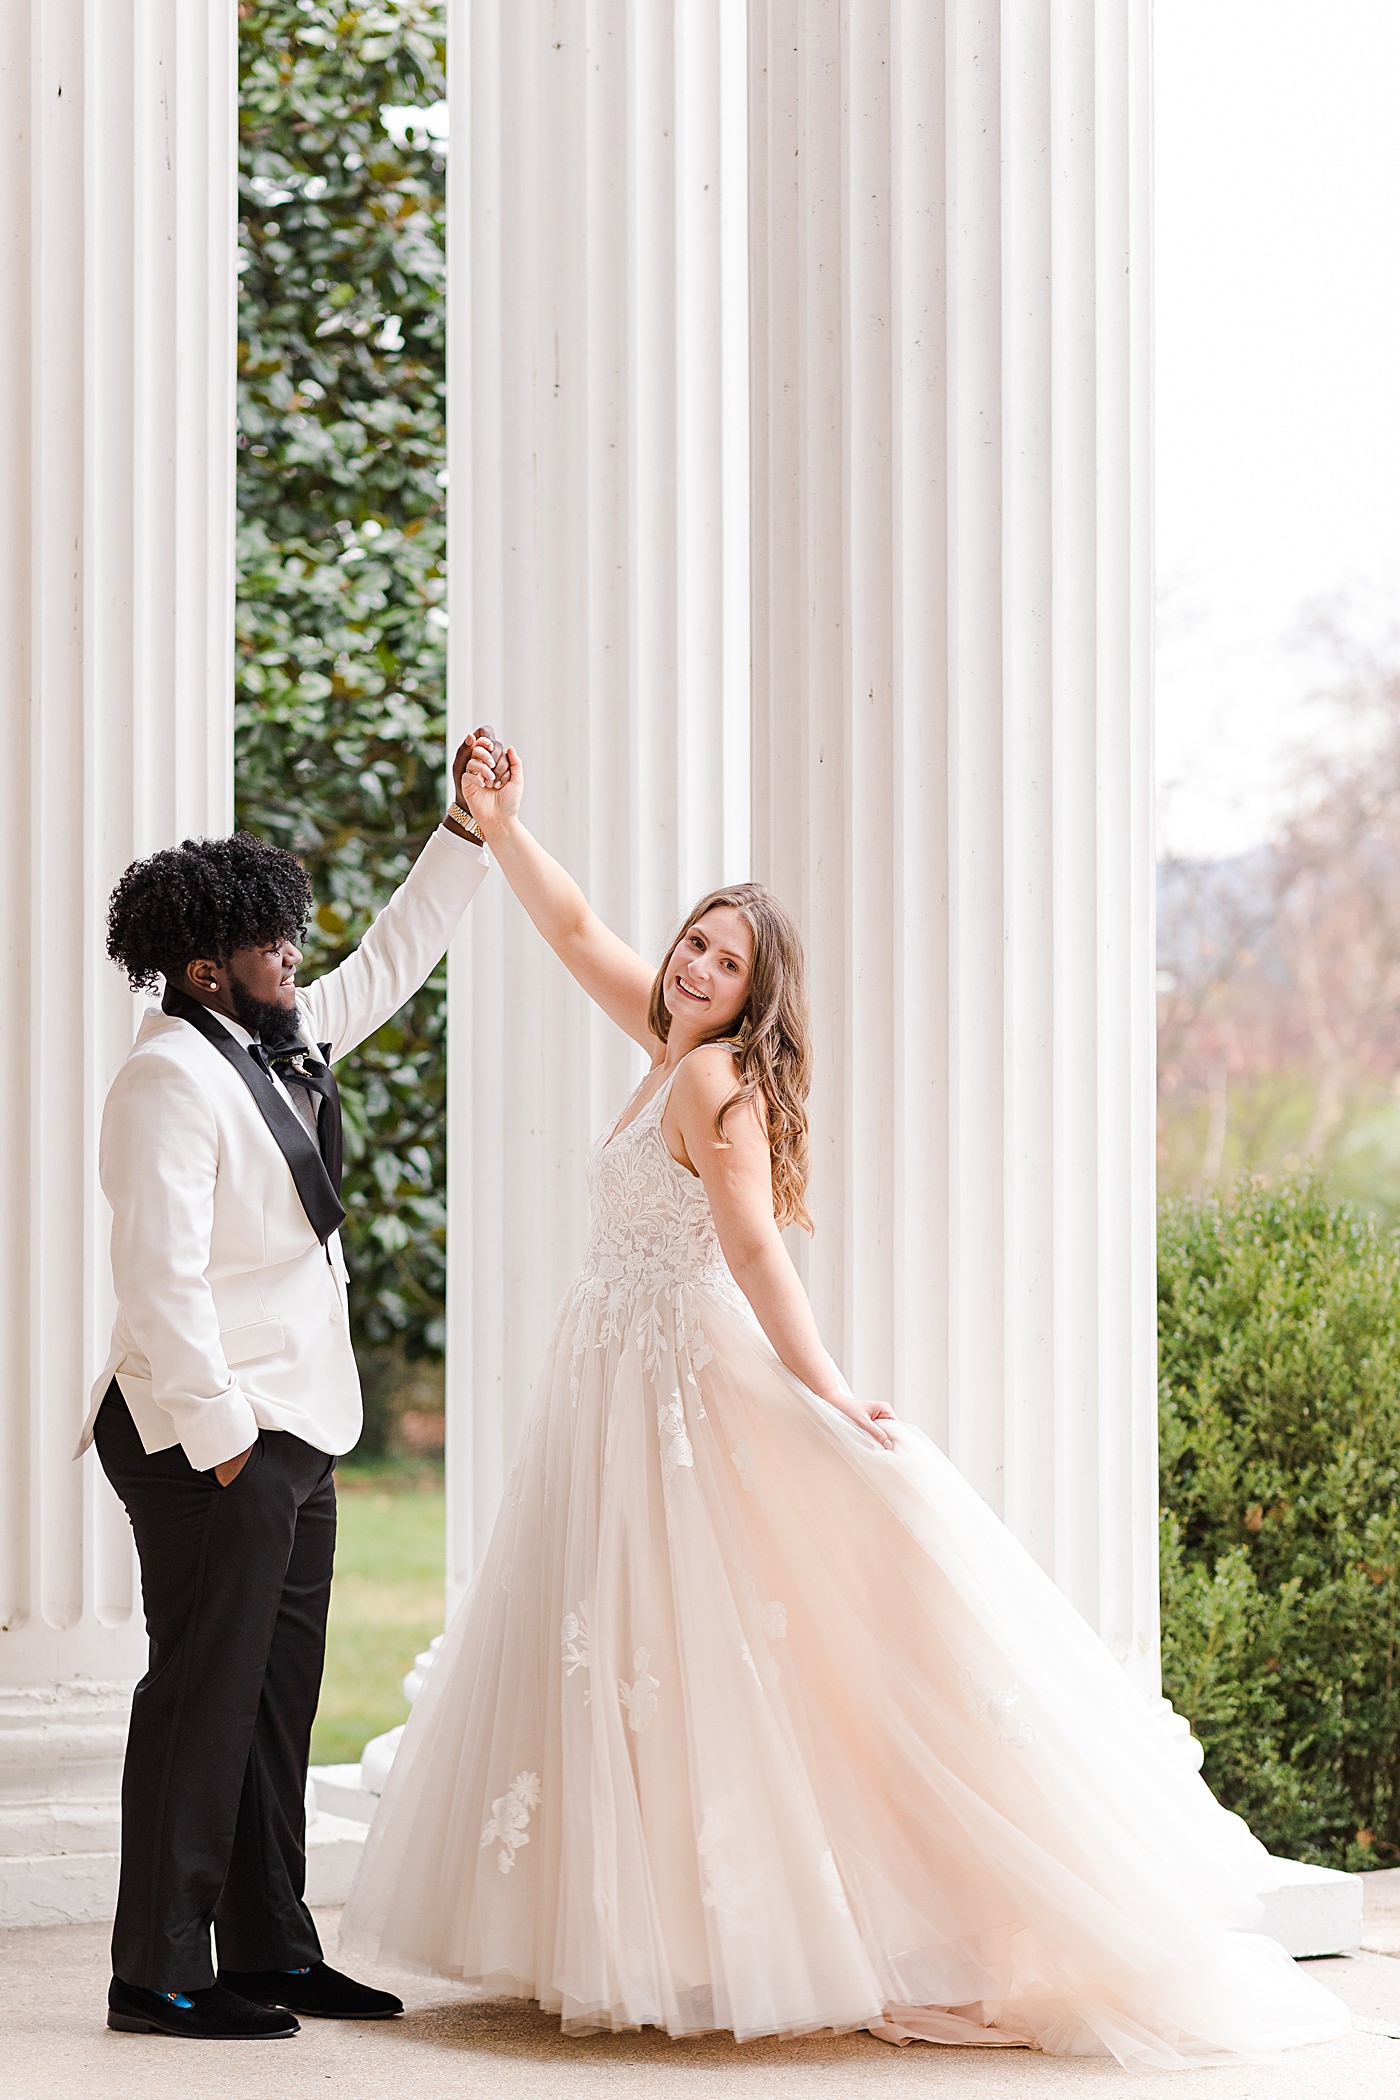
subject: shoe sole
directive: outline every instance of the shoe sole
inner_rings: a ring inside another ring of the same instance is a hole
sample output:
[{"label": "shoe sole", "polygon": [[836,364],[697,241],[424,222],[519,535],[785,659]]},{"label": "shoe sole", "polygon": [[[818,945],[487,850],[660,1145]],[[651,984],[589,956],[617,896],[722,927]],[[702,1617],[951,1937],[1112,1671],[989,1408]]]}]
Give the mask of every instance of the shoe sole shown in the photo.
[{"label": "shoe sole", "polygon": [[226,2040],[291,2039],[299,2030],[294,2028],[268,2033],[197,2033],[185,2028],[166,2027],[147,2019],[109,2009],[106,2024],[113,2031],[141,2034],[160,2034],[170,2038],[200,2040]]},{"label": "shoe sole", "polygon": [[351,2013],[289,2005],[281,2008],[298,2018],[354,2020],[383,2020],[403,2017],[402,2007],[397,2011],[389,2010],[374,2012]]}]

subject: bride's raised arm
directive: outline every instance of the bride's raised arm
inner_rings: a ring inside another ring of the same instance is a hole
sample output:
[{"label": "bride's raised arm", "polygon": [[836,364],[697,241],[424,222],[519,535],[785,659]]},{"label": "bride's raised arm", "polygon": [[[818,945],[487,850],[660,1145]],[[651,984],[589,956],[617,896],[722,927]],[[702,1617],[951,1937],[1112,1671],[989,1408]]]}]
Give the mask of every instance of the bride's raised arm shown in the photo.
[{"label": "bride's raised arm", "polygon": [[578,884],[526,829],[518,817],[523,791],[523,767],[514,747],[507,750],[508,775],[498,787],[487,763],[479,758],[469,765],[462,780],[467,804],[505,878],[537,928],[584,990],[619,1027],[655,1057],[662,1048],[647,1019],[655,969],[607,927],[592,909]]},{"label": "bride's raised arm", "polygon": [[687,1164],[704,1185],[726,1263],[783,1365],[808,1388],[886,1449],[893,1448],[893,1438],[883,1424],[893,1416],[885,1404],[863,1405],[846,1387],[824,1346],[806,1293],[774,1218],[772,1156],[761,1097],[756,1093],[732,1107],[720,1132],[718,1115],[735,1097],[735,1064],[728,1045],[710,1044],[691,1051],[678,1068],[663,1124],[663,1136],[679,1138]]}]

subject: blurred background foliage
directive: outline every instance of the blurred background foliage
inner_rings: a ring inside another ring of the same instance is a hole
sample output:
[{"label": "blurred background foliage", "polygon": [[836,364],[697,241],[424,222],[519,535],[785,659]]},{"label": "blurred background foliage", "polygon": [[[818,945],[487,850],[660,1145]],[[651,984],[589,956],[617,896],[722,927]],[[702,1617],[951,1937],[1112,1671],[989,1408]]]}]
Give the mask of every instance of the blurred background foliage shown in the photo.
[{"label": "blurred background foliage", "polygon": [[1341,604],[1315,618],[1308,641],[1325,665],[1317,698],[1326,705],[1328,735],[1300,753],[1292,806],[1267,844],[1230,859],[1164,862],[1159,871],[1159,1167],[1162,1188],[1172,1195],[1230,1185],[1241,1171],[1273,1176],[1313,1170],[1330,1196],[1359,1203],[1388,1222],[1400,1221],[1400,638],[1357,640]]},{"label": "blurred background foliage", "polygon": [[[296,852],[311,872],[317,904],[304,970],[309,978],[343,960],[410,865],[445,805],[445,482],[444,144],[436,116],[446,91],[441,0],[353,6],[326,0],[245,0],[240,6],[240,242],[236,770],[238,823]],[[406,1398],[421,1413],[439,1404],[445,1257],[443,969],[338,1072],[347,1119],[346,1230],[355,1336],[366,1377],[366,1451],[384,1448]]]}]

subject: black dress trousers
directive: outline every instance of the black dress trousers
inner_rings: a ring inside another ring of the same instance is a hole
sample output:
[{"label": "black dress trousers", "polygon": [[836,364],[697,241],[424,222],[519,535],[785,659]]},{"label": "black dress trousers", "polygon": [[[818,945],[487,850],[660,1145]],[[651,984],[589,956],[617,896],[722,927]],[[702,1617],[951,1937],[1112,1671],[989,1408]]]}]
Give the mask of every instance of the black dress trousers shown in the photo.
[{"label": "black dress trousers", "polygon": [[100,1461],[132,1520],[151,1652],[149,1666],[134,1695],[123,1780],[121,1869],[112,1948],[114,1973],[126,1983],[159,1991],[203,1989],[215,1980],[209,1929],[215,1927],[220,1964],[243,1971],[298,1968],[321,1960],[320,1943],[305,1903],[305,1791],[311,1730],[320,1691],[336,1526],[334,1460],[288,1432],[263,1431],[237,1479],[227,1488],[191,1466],[180,1445],[147,1455],[114,1379],[94,1427]]}]

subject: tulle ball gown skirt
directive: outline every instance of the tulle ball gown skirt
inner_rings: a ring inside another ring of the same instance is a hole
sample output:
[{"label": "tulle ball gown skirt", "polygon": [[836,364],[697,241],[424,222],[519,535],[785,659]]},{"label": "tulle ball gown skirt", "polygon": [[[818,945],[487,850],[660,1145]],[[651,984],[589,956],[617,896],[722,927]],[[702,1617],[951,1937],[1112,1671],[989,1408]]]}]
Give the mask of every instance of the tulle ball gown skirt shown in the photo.
[{"label": "tulle ball gown skirt", "polygon": [[594,1282],[565,1305],[486,1561],[414,1709],[350,1899],[343,1946],[470,1983],[478,1995],[535,1998],[574,2032],[647,2025],[748,2037],[868,2026],[892,2039],[1018,2043],[1157,2066],[1263,2052],[1343,2032],[1347,2014],[1272,1943],[1246,1932],[1265,1855],[1242,1824],[1221,1809],[1085,1624],[931,1442],[903,1424],[888,1455],[788,1376],[731,1290],[696,1284],[634,1294]]}]

